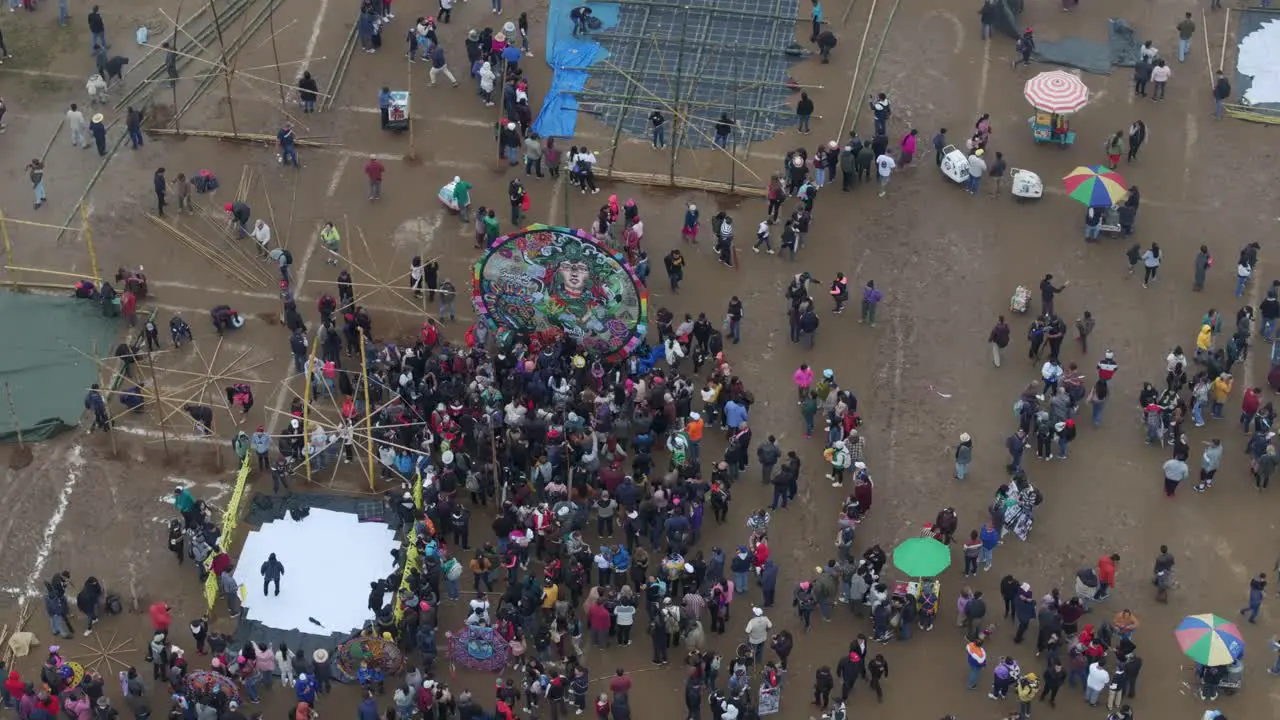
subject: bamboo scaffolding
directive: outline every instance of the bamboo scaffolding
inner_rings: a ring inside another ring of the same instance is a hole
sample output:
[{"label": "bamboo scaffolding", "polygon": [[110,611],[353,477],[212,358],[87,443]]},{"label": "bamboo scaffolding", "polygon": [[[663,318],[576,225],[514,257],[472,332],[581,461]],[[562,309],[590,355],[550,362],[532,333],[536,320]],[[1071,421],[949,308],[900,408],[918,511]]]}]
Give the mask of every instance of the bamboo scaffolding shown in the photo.
[{"label": "bamboo scaffolding", "polygon": [[[176,50],[177,46],[177,35],[180,33],[185,36],[188,40],[202,51],[207,51],[207,47],[187,31],[179,22],[181,14],[181,7],[182,1],[180,0],[177,10],[174,16],[170,17],[163,8],[157,8],[161,15],[173,25],[173,33],[171,39],[171,48]],[[208,9],[207,5],[190,18],[193,19]]]},{"label": "bamboo scaffolding", "polygon": [[[740,10],[734,7],[720,8],[705,6],[693,6],[672,2],[654,2],[650,0],[591,0],[600,4],[607,4],[631,7],[671,9],[679,9],[695,13],[718,14],[731,15],[735,17],[746,17],[779,21],[808,22],[807,19],[780,13],[771,13]],[[612,35],[611,31],[606,35]]]},{"label": "bamboo scaffolding", "polygon": [[[752,113],[795,116],[794,109],[745,107],[739,107],[743,112]],[[687,100],[681,104],[690,107],[703,107],[727,110],[734,107],[732,102],[697,101]],[[616,98],[616,94],[588,89],[582,90],[563,90],[559,92],[580,97]],[[664,106],[671,112],[675,112],[665,100],[645,88],[650,98],[656,103]],[[594,102],[589,99],[583,99],[579,102]],[[647,108],[652,106],[646,105],[641,105]],[[603,61],[606,65],[609,61]]]},{"label": "bamboo scaffolding", "polygon": [[[611,177],[617,157],[617,150],[622,129],[630,108],[630,104],[635,92],[636,84],[628,83],[621,105],[623,111],[618,113],[618,118],[615,124],[612,140],[612,146],[605,176]],[[647,7],[643,11],[640,28],[640,40],[632,40],[634,47],[631,55],[629,67],[630,72],[635,74],[640,55],[644,31],[648,24],[651,12],[651,8]]]},{"label": "bamboo scaffolding", "polygon": [[[241,31],[224,52],[223,63],[223,69],[229,72],[234,72],[233,68],[227,66],[227,60],[236,57],[240,51],[266,20],[268,13],[283,0],[266,0],[267,4],[252,20],[247,21],[246,27]],[[187,113],[196,103],[199,99],[212,85],[214,78],[210,77],[198,84],[196,89],[186,103],[175,111],[174,119],[175,125],[179,118]],[[229,73],[224,75],[229,86]],[[200,59],[205,62],[216,65],[210,61]],[[228,87],[228,95],[230,98],[230,91]]]},{"label": "bamboo scaffolding", "polygon": [[[713,138],[704,130],[689,123],[686,116],[677,110],[669,103],[655,94],[636,79],[629,73],[606,59],[602,61],[605,65],[616,68],[630,83],[638,85],[640,89],[652,99],[665,107],[668,111],[681,118],[684,122],[686,127],[690,127],[706,139],[713,142]],[[730,157],[735,164],[740,166],[759,182],[764,183],[763,179],[751,169],[730,153],[712,142],[714,147],[722,153]],[[731,183],[729,193],[733,192]]]},{"label": "bamboo scaffolding", "polygon": [[[755,84],[756,91],[754,103],[758,106],[764,102],[764,96],[766,85],[763,81]],[[766,44],[773,44],[783,39],[777,36],[779,25],[775,23],[770,26],[769,37]],[[749,159],[751,150],[752,140],[751,133],[748,132],[744,150],[744,157]],[[783,0],[776,0],[775,10],[780,13],[783,6]],[[821,115],[817,119],[822,120]]]},{"label": "bamboo scaffolding", "polygon": [[184,244],[188,248],[208,261],[214,266],[250,289],[257,289],[263,286],[261,282],[255,282],[255,278],[203,244],[193,239],[174,226],[151,213],[144,213],[147,218]]},{"label": "bamboo scaffolding", "polygon": [[[744,44],[728,41],[707,40],[704,46],[734,53],[753,53],[765,55],[784,55],[788,57],[805,58],[814,55],[813,51],[802,48],[797,52],[793,49],[775,46]],[[636,34],[608,31],[607,37],[622,40],[632,40],[637,38]],[[681,43],[692,44],[689,40],[682,41],[676,37],[657,37],[655,41],[669,45],[676,45]],[[700,9],[691,9],[691,12],[698,12]]]},{"label": "bamboo scaffolding", "polygon": [[[596,107],[608,107],[632,110],[647,110],[653,106],[633,103],[606,102],[586,99],[581,99],[579,103]],[[736,130],[773,134],[779,132],[781,125],[766,126],[760,125],[747,125],[740,122],[734,124]],[[690,120],[695,120],[710,124],[718,123],[720,119],[688,114],[683,115]],[[813,115],[814,119],[822,119],[821,115]],[[580,110],[586,112],[590,110]]]},{"label": "bamboo scaffolding", "polygon": [[[205,13],[209,10],[209,5],[205,4],[190,17],[180,28],[182,32],[190,37],[193,43],[204,50],[206,45],[213,39],[213,22],[207,23],[198,31],[193,34],[187,32],[186,27],[191,25]],[[143,91],[148,90],[152,81],[165,75],[165,69],[162,64],[148,74],[147,79],[124,95],[115,106],[115,110],[120,110],[133,103]],[[227,4],[223,16],[229,23],[237,18],[252,5],[252,0],[237,0]],[[185,59],[179,64],[185,67],[190,56],[180,53],[180,57]],[[155,53],[157,48],[151,48],[147,54]],[[179,51],[175,44],[174,50]]]},{"label": "bamboo scaffolding", "polygon": [[[826,88],[822,85],[816,85],[754,79],[745,80],[739,77],[710,76],[699,73],[695,76],[701,81],[712,82],[720,82],[729,84],[740,83],[746,83],[745,87],[738,91],[754,89],[758,87],[780,87],[789,89],[810,90],[821,90]],[[636,75],[664,78],[682,79],[688,76],[678,71],[673,72],[645,68],[636,70]],[[602,71],[610,72],[609,68],[602,68],[595,66],[567,66],[556,68],[562,71],[577,71],[597,73]]]},{"label": "bamboo scaffolding", "polygon": [[[847,124],[856,91],[861,66],[878,0],[872,0],[867,17],[866,25],[860,42],[853,75],[851,79],[848,96],[840,125],[842,133],[851,130],[852,126]],[[858,115],[855,115],[855,124]]]},{"label": "bamboo scaffolding", "polygon": [[622,182],[659,187],[673,187],[682,189],[729,195],[740,195],[748,197],[767,197],[766,187],[739,183],[732,185],[727,182],[677,176],[673,179],[667,174],[661,174],[623,171],[615,170],[612,179]]}]

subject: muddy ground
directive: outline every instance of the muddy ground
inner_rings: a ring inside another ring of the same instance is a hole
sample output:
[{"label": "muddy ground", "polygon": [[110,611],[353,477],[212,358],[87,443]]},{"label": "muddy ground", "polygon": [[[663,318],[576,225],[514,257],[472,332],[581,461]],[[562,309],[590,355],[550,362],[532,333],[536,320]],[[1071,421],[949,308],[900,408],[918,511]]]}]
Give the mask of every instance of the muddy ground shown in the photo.
[{"label": "muddy ground", "polygon": [[[1002,370],[991,367],[985,338],[1016,284],[1034,287],[1045,272],[1072,283],[1057,303],[1071,321],[1088,309],[1099,323],[1087,356],[1074,346],[1063,357],[1090,368],[1103,348],[1114,348],[1122,368],[1101,430],[1083,427],[1068,462],[1029,463],[1030,478],[1047,493],[1029,543],[1008,542],[974,586],[994,596],[1000,576],[1011,572],[1039,592],[1069,587],[1075,571],[1111,551],[1121,554],[1118,592],[1103,613],[1130,606],[1143,621],[1137,641],[1147,667],[1135,705],[1139,717],[1196,717],[1204,708],[1189,692],[1190,670],[1170,633],[1183,614],[1209,612],[1232,617],[1245,602],[1249,577],[1275,566],[1273,499],[1251,487],[1238,428],[1222,420],[1191,432],[1193,446],[1220,435],[1228,450],[1213,493],[1165,499],[1160,490],[1161,451],[1143,445],[1134,404],[1142,380],[1159,381],[1169,347],[1192,345],[1201,314],[1212,306],[1230,314],[1271,279],[1271,246],[1264,242],[1259,277],[1243,300],[1232,297],[1231,266],[1239,247],[1274,230],[1270,129],[1213,119],[1203,33],[1216,59],[1223,41],[1222,15],[1198,30],[1188,62],[1176,66],[1166,102],[1131,97],[1128,72],[1086,77],[1095,101],[1072,123],[1080,143],[1065,151],[1030,142],[1020,84],[1039,68],[1010,70],[1011,40],[979,40],[975,6],[924,1],[901,6],[875,60],[891,6],[859,1],[840,26],[843,4],[826,8],[841,40],[829,67],[810,60],[795,67],[797,82],[819,85],[814,133],[756,144],[743,162],[761,177],[775,171],[786,148],[839,136],[847,99],[856,107],[873,66],[871,89],[893,94],[895,140],[911,125],[926,138],[945,125],[958,140],[981,112],[992,114],[994,148],[1050,185],[1076,165],[1100,162],[1104,137],[1141,117],[1151,133],[1139,161],[1120,170],[1144,194],[1136,241],[1161,243],[1168,261],[1150,290],[1126,275],[1123,240],[1082,243],[1080,206],[1053,192],[1034,204],[965,195],[925,162],[897,174],[885,200],[861,187],[846,196],[831,188],[819,197],[810,244],[794,262],[744,252],[738,270],[719,267],[706,244],[690,250],[686,284],[674,297],[656,261],[651,306],[715,315],[734,293],[747,305],[743,344],[728,351],[760,401],[751,418],[758,435],[773,433],[806,459],[800,504],[779,514],[772,531],[786,589],[830,555],[838,493],[822,480],[819,441],[803,441],[789,378],[798,363],[832,369],[859,395],[878,493],[858,544],[896,544],[947,504],[958,508],[963,531],[977,526],[1003,472],[1013,399],[1039,369],[1023,361],[1025,317],[1014,320],[1015,340]],[[271,274],[250,268],[243,283],[212,266],[141,217],[152,208],[151,173],[214,169],[224,187],[197,203],[215,209],[235,195],[243,167],[253,170],[247,200],[293,251],[305,305],[336,276],[315,250],[315,229],[324,219],[341,223],[346,258],[367,282],[402,287],[411,255],[440,256],[443,274],[463,286],[475,257],[468,229],[439,209],[434,192],[456,173],[476,183],[476,201],[505,207],[507,172],[493,161],[492,112],[464,89],[428,88],[424,65],[413,66],[416,162],[389,160],[383,201],[369,204],[361,167],[367,154],[405,155],[410,141],[377,130],[376,87],[402,84],[406,67],[397,41],[414,10],[400,6],[385,49],[375,56],[356,54],[330,113],[303,116],[291,97],[287,109],[307,135],[341,146],[302,152],[302,171],[280,168],[270,148],[152,135],[141,150],[120,149],[88,199],[99,266],[146,264],[160,317],[183,311],[196,329],[196,347],[155,358],[166,397],[215,397],[231,376],[254,381],[259,403],[243,426],[271,425],[302,384],[282,382],[291,372]],[[170,416],[167,462],[157,420],[128,419],[115,440],[74,432],[37,448],[33,465],[4,476],[1,544],[4,620],[15,622],[24,603],[35,608],[29,626],[48,641],[37,581],[64,567],[79,579],[93,573],[140,608],[165,598],[181,623],[202,608],[194,577],[163,551],[164,498],[180,483],[220,504],[229,490],[233,417],[220,409],[213,443],[183,439],[191,428]],[[52,5],[0,19],[13,58],[0,68],[10,151],[0,178],[7,216],[59,225],[76,219],[76,201],[99,163],[93,150],[73,149],[65,129],[53,138],[48,156],[49,206],[32,211],[22,159],[45,147],[68,102],[85,102],[81,78],[90,70],[83,3],[74,3],[72,25],[58,30]],[[912,717],[996,717],[1009,710],[964,689],[963,643],[945,620],[934,633],[880,648],[892,666],[884,710]],[[645,213],[647,249],[655,261],[678,242],[683,202],[696,201],[707,218],[723,207],[748,230],[763,216],[763,202],[606,183],[600,197],[583,197],[545,180],[529,182],[534,220],[586,226],[608,192],[635,198]],[[780,294],[790,274],[803,269],[826,281],[841,270],[857,285],[873,279],[886,295],[877,328],[825,313],[814,351],[788,344]],[[303,66],[326,82],[353,19],[348,3],[284,3],[273,18],[284,83]],[[1124,14],[1162,49],[1177,45],[1173,25],[1192,4],[1161,1],[1083,6],[1068,16],[1054,3],[1034,3],[1021,20],[1047,39],[1076,33],[1102,39],[1107,16]],[[239,72],[259,76],[233,83],[235,123],[239,131],[270,133],[284,120],[265,28],[236,60]],[[798,642],[783,704],[788,717],[804,716],[813,669],[836,662],[845,643],[866,626],[843,615]],[[651,671],[644,646],[587,656],[594,677],[620,667],[638,672],[639,717],[680,710],[677,668]],[[1265,603],[1257,625],[1244,628],[1250,662],[1244,694],[1219,702],[1229,716],[1260,717],[1280,699],[1265,669],[1276,618]],[[80,233],[12,227],[13,264],[88,273],[91,263]],[[423,315],[406,293],[381,290],[369,298],[378,338],[412,333]],[[106,12],[110,39],[129,47],[128,28],[145,21],[158,34],[170,22],[154,7],[128,0]],[[1168,606],[1154,604],[1146,576],[1160,543],[1176,554],[1180,585]],[[229,107],[217,83],[181,121],[184,128],[232,130]],[[727,526],[710,531],[706,544],[735,545],[745,540],[742,517],[768,498],[747,479]],[[494,19],[479,0],[459,8],[440,36],[457,57],[465,30]],[[618,168],[661,173],[668,161],[639,138],[623,138]],[[146,619],[131,615],[104,621],[102,634],[136,639],[120,659],[141,664]],[[232,304],[251,320],[219,345],[204,314],[217,302]],[[680,173],[716,179],[728,176],[727,157],[682,151]],[[546,7],[529,9],[538,58],[529,64],[536,103],[548,81],[542,41]],[[261,265],[227,246],[216,225],[197,216],[179,222],[246,268]],[[976,439],[975,465],[964,484],[950,479],[953,446],[962,431]],[[1193,257],[1203,242],[1218,260],[1203,294],[1191,291]],[[1038,663],[1002,623],[990,650]],[[316,490],[356,492],[367,484],[352,466]],[[583,118],[578,139],[607,150],[613,130]],[[180,104],[212,65],[194,61],[178,87]],[[1264,352],[1237,375],[1237,388],[1264,381]],[[1071,696],[1054,712],[1071,718],[1100,715]],[[944,621],[963,580],[952,570],[945,576]],[[775,625],[800,630],[786,603],[770,612]],[[711,642],[724,653],[737,646],[741,611],[730,635]],[[455,684],[479,689],[492,680],[460,673]],[[154,56],[125,77],[130,87],[158,62]],[[347,713],[355,696],[344,692],[335,701]],[[472,312],[460,306],[455,338]],[[853,70],[869,22],[859,76]],[[910,691],[926,677],[932,693]],[[269,712],[286,709],[280,692]],[[30,673],[39,657],[18,664]]]}]

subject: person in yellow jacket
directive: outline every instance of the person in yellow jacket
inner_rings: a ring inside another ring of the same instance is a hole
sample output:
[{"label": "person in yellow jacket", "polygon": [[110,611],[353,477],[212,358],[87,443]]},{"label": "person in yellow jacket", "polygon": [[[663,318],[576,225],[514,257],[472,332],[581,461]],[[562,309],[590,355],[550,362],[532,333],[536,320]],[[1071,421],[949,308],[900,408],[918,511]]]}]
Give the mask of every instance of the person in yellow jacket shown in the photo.
[{"label": "person in yellow jacket", "polygon": [[1201,327],[1196,340],[1196,359],[1202,362],[1206,361],[1212,353],[1213,339],[1213,325],[1206,323]]},{"label": "person in yellow jacket", "polygon": [[337,265],[340,258],[340,235],[333,222],[327,222],[321,229],[319,235],[321,241],[330,255],[326,262],[331,265]]},{"label": "person in yellow jacket", "polygon": [[1233,386],[1233,378],[1231,374],[1223,372],[1219,377],[1214,380],[1211,388],[1212,398],[1212,415],[1214,418],[1221,419],[1224,405],[1232,390]]},{"label": "person in yellow jacket", "polygon": [[1018,717],[1022,720],[1026,720],[1030,718],[1031,714],[1031,704],[1038,695],[1040,688],[1040,682],[1038,676],[1034,673],[1028,673],[1018,680],[1017,691],[1019,703],[1019,712]]}]

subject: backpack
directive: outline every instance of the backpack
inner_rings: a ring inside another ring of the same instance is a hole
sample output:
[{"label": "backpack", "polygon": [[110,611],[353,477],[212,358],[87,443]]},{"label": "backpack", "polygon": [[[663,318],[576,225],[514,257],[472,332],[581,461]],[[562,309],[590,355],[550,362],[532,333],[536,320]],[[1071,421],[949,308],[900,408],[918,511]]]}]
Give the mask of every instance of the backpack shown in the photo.
[{"label": "backpack", "polygon": [[294,261],[293,257],[291,253],[288,249],[282,249],[282,256],[284,260],[286,265],[292,265]]}]

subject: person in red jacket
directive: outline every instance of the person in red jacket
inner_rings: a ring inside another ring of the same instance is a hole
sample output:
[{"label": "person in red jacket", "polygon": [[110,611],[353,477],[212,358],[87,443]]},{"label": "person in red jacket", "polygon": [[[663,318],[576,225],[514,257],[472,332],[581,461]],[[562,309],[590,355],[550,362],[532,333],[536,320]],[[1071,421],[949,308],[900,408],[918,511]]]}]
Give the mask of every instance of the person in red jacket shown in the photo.
[{"label": "person in red jacket", "polygon": [[171,624],[170,608],[163,600],[152,604],[149,608],[149,613],[153,628],[156,633],[163,633],[167,635]]},{"label": "person in red jacket", "polygon": [[1115,587],[1116,577],[1116,564],[1120,559],[1119,555],[1114,553],[1108,556],[1104,556],[1099,559],[1097,571],[1099,586],[1093,598],[1099,602],[1108,598],[1111,588]]},{"label": "person in red jacket", "polygon": [[16,707],[25,693],[25,684],[17,671],[10,671],[7,679],[3,684],[3,702],[6,707]]},{"label": "person in red jacket", "polygon": [[1240,420],[1242,428],[1242,432],[1246,434],[1250,434],[1250,426],[1261,405],[1261,389],[1257,388],[1250,388],[1245,391],[1242,398],[1241,407],[1241,415]]}]

